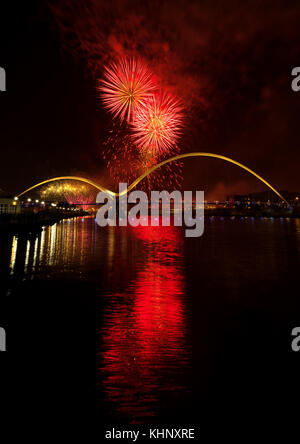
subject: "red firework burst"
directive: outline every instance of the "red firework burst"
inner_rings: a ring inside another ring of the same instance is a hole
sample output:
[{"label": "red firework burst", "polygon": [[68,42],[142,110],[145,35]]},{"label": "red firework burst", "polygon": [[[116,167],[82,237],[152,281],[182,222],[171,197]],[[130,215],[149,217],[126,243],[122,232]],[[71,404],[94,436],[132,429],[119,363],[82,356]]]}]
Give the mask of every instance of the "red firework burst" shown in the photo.
[{"label": "red firework burst", "polygon": [[[110,135],[104,144],[103,151],[103,157],[105,161],[115,185],[121,182],[131,183],[146,171],[156,164],[168,157],[170,151],[165,155],[157,156],[149,151],[139,149],[132,141],[132,137],[124,125],[114,124],[114,127]],[[162,189],[171,190],[180,188],[182,181],[182,164],[179,160],[170,164],[168,164],[152,173],[139,183],[138,189],[148,192],[152,189]],[[179,148],[176,144],[172,149],[171,155],[179,154]]]},{"label": "red firework burst", "polygon": [[181,132],[183,117],[181,104],[169,94],[162,93],[157,95],[152,95],[147,101],[146,106],[139,108],[136,113],[132,126],[134,133],[133,137],[136,144],[142,149],[154,153],[155,155],[170,152],[175,145]]},{"label": "red firework burst", "polygon": [[144,106],[146,101],[156,89],[156,86],[153,75],[145,64],[139,60],[122,58],[117,63],[113,63],[107,67],[105,67],[104,78],[101,80],[98,88],[105,107],[112,113],[114,117],[119,117],[122,121],[126,120],[130,123],[133,119],[133,114],[140,108]]}]

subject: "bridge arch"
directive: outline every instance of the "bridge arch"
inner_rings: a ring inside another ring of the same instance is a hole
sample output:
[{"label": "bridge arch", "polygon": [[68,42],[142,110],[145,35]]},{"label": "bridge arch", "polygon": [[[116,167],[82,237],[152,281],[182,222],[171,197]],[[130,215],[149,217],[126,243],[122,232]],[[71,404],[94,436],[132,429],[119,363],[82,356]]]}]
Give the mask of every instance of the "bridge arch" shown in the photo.
[{"label": "bridge arch", "polygon": [[154,166],[148,170],[131,183],[127,189],[120,193],[117,193],[107,189],[101,185],[99,185],[88,179],[80,177],[74,176],[63,176],[50,179],[46,180],[35,185],[27,189],[18,195],[19,198],[26,193],[44,184],[58,180],[76,180],[84,182],[94,187],[100,191],[103,191],[113,196],[121,196],[126,194],[136,186],[140,182],[146,177],[153,172],[164,165],[173,161],[179,160],[184,158],[193,157],[207,157],[219,159],[235,165],[246,171],[258,179],[274,192],[281,200],[288,204],[285,198],[267,181],[255,172],[246,166],[228,157],[222,155],[206,152],[192,152],[178,155],[165,160]]},{"label": "bridge arch", "polygon": [[90,185],[94,187],[100,191],[102,191],[106,192],[110,194],[114,194],[115,196],[115,193],[114,193],[102,186],[97,184],[94,182],[88,179],[82,177],[74,176],[58,176],[60,177],[51,178],[36,184],[29,188],[25,190],[17,196],[19,198],[28,192],[43,185],[56,181],[63,180],[76,180]]}]

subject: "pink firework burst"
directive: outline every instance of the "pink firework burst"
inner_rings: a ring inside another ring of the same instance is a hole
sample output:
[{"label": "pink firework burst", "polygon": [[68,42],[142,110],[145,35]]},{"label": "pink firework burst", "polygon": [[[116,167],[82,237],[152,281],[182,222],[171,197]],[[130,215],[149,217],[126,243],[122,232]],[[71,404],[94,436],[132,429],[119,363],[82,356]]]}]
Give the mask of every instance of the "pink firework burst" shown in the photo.
[{"label": "pink firework burst", "polygon": [[145,106],[146,101],[147,101],[156,88],[156,83],[153,75],[146,65],[140,60],[122,58],[117,62],[105,67],[104,78],[100,80],[98,88],[105,107],[112,113],[114,117],[119,117],[121,121],[126,120],[132,122],[135,112],[139,109]]},{"label": "pink firework burst", "polygon": [[181,133],[183,118],[183,111],[179,101],[169,94],[163,93],[159,93],[151,96],[147,101],[146,106],[139,108],[132,123],[134,141],[141,149],[156,154],[169,153],[175,145]]}]

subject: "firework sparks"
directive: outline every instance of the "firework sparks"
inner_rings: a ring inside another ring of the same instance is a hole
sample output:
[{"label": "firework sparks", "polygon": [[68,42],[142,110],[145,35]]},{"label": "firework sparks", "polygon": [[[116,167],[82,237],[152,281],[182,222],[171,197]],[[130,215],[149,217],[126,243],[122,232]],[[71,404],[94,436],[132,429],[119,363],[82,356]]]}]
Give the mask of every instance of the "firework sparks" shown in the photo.
[{"label": "firework sparks", "polygon": [[168,94],[162,93],[158,95],[153,95],[149,98],[145,107],[142,107],[137,110],[135,118],[132,124],[134,142],[143,150],[145,150],[157,155],[164,153],[170,153],[177,141],[181,132],[182,121],[183,119],[182,112],[182,108],[178,101]]},{"label": "firework sparks", "polygon": [[105,68],[104,77],[100,82],[99,87],[100,95],[106,108],[112,113],[114,117],[118,117],[123,121],[132,122],[136,111],[145,106],[147,100],[155,90],[156,86],[153,75],[143,63],[139,60],[122,58],[118,61]]},{"label": "firework sparks", "polygon": [[95,192],[89,186],[76,183],[77,182],[69,182],[58,181],[60,182],[53,183],[41,189],[40,194],[42,199],[49,199],[57,201],[65,201],[71,205],[80,205],[82,209],[86,210],[90,209],[90,203],[95,202]]},{"label": "firework sparks", "polygon": [[[115,184],[123,182],[130,184],[139,176],[165,158],[165,156],[157,156],[149,151],[139,149],[132,141],[132,136],[128,133],[128,129],[123,125],[114,124],[114,128],[105,143],[103,149],[103,157],[106,162],[106,165]],[[156,189],[172,189],[181,187],[182,177],[182,162],[176,162],[171,165],[166,165],[145,178],[139,185],[139,189],[148,192],[154,187]],[[172,154],[175,155],[179,153],[179,148],[176,144],[172,149]]]},{"label": "firework sparks", "polygon": [[[111,177],[117,182],[124,182],[129,183],[167,156],[178,152],[177,141],[181,131],[182,121],[182,108],[179,102],[172,95],[157,91],[157,83],[153,81],[153,76],[146,66],[139,60],[123,58],[105,68],[104,77],[100,82],[99,89],[106,108],[115,116],[121,119],[114,122],[114,129],[104,145],[103,157],[106,161]],[[174,173],[170,167],[166,167],[163,171],[156,172],[142,182],[142,188],[149,190],[153,184],[160,185],[162,178],[165,182],[176,183],[181,182],[181,168],[175,168]]]},{"label": "firework sparks", "polygon": [[103,144],[102,155],[108,169],[111,177],[114,181],[117,184],[121,182],[131,183],[136,177],[139,172],[138,161],[139,155],[139,151],[133,142],[131,136],[128,131],[127,125],[114,122],[113,124],[113,128],[110,132],[109,136]]}]

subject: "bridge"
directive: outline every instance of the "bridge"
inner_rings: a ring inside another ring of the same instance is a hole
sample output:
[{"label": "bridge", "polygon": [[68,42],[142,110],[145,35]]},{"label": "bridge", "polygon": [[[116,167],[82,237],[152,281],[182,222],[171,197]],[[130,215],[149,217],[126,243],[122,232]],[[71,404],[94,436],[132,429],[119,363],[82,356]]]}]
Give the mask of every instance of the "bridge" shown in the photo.
[{"label": "bridge", "polygon": [[120,193],[111,191],[107,189],[103,186],[96,183],[88,179],[82,177],[72,176],[62,176],[48,179],[33,186],[25,190],[17,196],[19,198],[30,191],[43,185],[52,182],[59,180],[77,180],[83,182],[92,186],[96,188],[97,190],[105,192],[113,197],[119,197],[125,195],[138,185],[143,179],[156,170],[168,163],[178,160],[190,157],[201,157],[216,158],[235,165],[251,174],[263,183],[270,189],[284,202],[288,205],[288,203],[284,197],[267,181],[251,169],[237,161],[228,157],[218,154],[211,153],[207,152],[192,152],[178,155],[165,160],[159,163],[146,171],[128,186],[128,188]]}]

